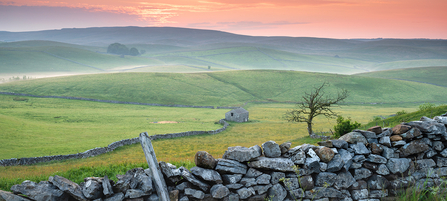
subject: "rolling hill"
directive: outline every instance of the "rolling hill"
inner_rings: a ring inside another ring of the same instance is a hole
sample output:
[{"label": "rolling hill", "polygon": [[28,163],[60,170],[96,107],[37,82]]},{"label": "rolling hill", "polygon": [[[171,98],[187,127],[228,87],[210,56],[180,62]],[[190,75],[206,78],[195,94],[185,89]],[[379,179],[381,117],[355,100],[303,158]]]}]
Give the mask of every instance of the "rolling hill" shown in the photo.
[{"label": "rolling hill", "polygon": [[[137,72],[199,72],[203,71],[261,69],[288,70],[348,74],[413,67],[447,66],[447,40],[409,39],[337,39],[302,37],[286,37],[276,36],[268,37],[239,35],[220,31],[167,27],[97,27],[93,28],[51,30],[27,32],[0,32],[0,77],[17,76],[38,72],[58,73],[65,72],[77,73],[118,72],[126,71]],[[145,51],[141,56],[120,58],[115,55],[106,54],[107,46],[116,42]]]},{"label": "rolling hill", "polygon": [[429,67],[411,68],[391,70],[364,73],[356,74],[359,76],[390,79],[403,80],[430,84],[440,86],[447,87],[447,66],[442,66],[440,67]]},{"label": "rolling hill", "polygon": [[119,73],[86,75],[30,80],[1,84],[0,91],[23,93],[38,95],[50,95],[67,96],[150,103],[198,105],[231,106],[239,106],[251,101],[284,102],[294,102],[299,101],[306,91],[326,81],[332,85],[326,92],[334,94],[342,88],[350,90],[350,95],[346,102],[351,103],[372,103],[376,104],[385,103],[441,102],[447,99],[447,91],[444,87],[421,83],[407,81],[367,77],[318,73],[286,71],[253,70],[249,71],[233,71],[186,74],[158,73]]}]

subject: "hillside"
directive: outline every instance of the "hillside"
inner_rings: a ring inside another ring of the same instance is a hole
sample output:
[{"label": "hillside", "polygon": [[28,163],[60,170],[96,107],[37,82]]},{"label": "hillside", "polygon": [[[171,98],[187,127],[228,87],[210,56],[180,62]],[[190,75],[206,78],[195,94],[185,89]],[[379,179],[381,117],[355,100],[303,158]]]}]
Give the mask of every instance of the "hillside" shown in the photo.
[{"label": "hillside", "polygon": [[164,63],[150,58],[128,56],[124,58],[121,58],[117,55],[111,55],[103,54],[84,49],[64,43],[56,43],[49,41],[29,41],[14,44],[4,43],[0,44],[0,70],[1,74],[7,73],[12,74],[20,74],[18,75],[40,72],[71,72],[75,73],[98,72],[110,70],[117,67],[125,67],[129,68],[137,66],[159,65]]},{"label": "hillside", "polygon": [[116,55],[105,54],[106,48],[102,47],[83,46],[51,41],[20,41],[0,44],[0,74],[16,74],[15,76],[29,75],[38,72],[56,72],[85,73],[132,71],[133,72],[182,72],[228,70],[239,69],[271,69],[338,73],[349,74],[367,71],[366,67],[373,63],[358,60],[325,56],[299,54],[295,53],[272,49],[249,46],[204,48],[196,49],[168,45],[130,44],[129,47],[136,47],[146,52],[138,57],[128,56],[122,58]]},{"label": "hillside", "polygon": [[356,74],[359,76],[390,79],[404,80],[430,84],[447,87],[447,66],[442,66],[440,67],[429,67],[415,68],[411,68],[392,70],[364,73]]},{"label": "hillside", "polygon": [[273,37],[239,35],[221,31],[168,27],[97,27],[95,28],[68,29],[25,32],[0,32],[0,40],[8,42],[30,40],[48,40],[73,44],[105,47],[110,44],[116,42],[127,44],[153,44],[192,48],[197,49],[205,47],[233,47],[248,46],[266,48],[296,53],[326,56],[333,56],[338,55],[342,57],[373,62],[386,62],[403,60],[426,59],[447,59],[447,40],[409,39],[381,39],[367,40],[345,39],[337,39],[302,37],[291,37],[271,36]]},{"label": "hillside", "polygon": [[287,71],[234,71],[186,74],[158,73],[121,73],[86,75],[30,80],[8,83],[0,85],[0,91],[23,93],[38,95],[50,95],[69,96],[112,100],[169,104],[202,105],[224,106],[233,105],[242,105],[246,102],[253,101],[268,101],[291,102],[299,101],[304,93],[313,87],[325,81],[329,82],[332,86],[328,88],[327,93],[334,93],[342,88],[349,90],[350,95],[346,102],[355,103],[402,103],[425,102],[441,102],[447,100],[447,90],[443,87],[414,82],[357,76]]}]

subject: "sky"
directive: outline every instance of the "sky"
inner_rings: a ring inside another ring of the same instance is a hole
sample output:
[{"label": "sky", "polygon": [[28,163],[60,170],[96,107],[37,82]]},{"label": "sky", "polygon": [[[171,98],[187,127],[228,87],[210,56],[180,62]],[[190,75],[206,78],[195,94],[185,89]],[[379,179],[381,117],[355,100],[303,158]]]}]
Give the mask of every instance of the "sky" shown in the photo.
[{"label": "sky", "polygon": [[416,38],[447,39],[447,0],[47,0],[0,0],[0,31],[11,31],[16,32],[68,28],[105,27],[118,26],[137,26],[178,27],[219,30],[239,34],[259,36],[283,36],[306,37],[341,38]]}]

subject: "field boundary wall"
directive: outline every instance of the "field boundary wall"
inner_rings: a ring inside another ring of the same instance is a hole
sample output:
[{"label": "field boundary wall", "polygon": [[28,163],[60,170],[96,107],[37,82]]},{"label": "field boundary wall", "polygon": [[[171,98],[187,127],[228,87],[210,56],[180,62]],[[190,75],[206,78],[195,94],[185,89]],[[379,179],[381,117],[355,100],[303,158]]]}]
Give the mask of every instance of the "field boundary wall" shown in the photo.
[{"label": "field boundary wall", "polygon": [[[113,151],[117,148],[125,145],[129,145],[133,144],[140,143],[139,137],[134,138],[126,139],[114,142],[110,144],[106,147],[99,147],[85,151],[80,153],[64,155],[56,155],[36,157],[22,158],[16,158],[6,159],[0,160],[0,166],[6,166],[29,165],[45,162],[65,160],[71,159],[75,159],[86,158],[96,156],[107,153]],[[189,131],[177,133],[161,134],[154,135],[150,136],[150,140],[164,139],[168,139],[189,136],[204,134],[216,134],[221,132],[225,130],[229,125],[223,118],[219,122],[223,127],[216,130],[204,131]]]}]

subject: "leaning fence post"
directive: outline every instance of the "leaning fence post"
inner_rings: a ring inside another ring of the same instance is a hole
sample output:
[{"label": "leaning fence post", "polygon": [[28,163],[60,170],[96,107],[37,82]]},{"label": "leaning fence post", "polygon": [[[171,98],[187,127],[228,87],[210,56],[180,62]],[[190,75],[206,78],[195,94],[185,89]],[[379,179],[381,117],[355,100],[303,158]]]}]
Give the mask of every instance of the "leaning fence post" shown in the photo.
[{"label": "leaning fence post", "polygon": [[146,131],[142,133],[140,133],[139,139],[146,158],[153,181],[155,185],[155,188],[159,197],[160,201],[170,201],[169,194],[167,191],[167,187],[158,163],[156,157],[151,141]]}]

